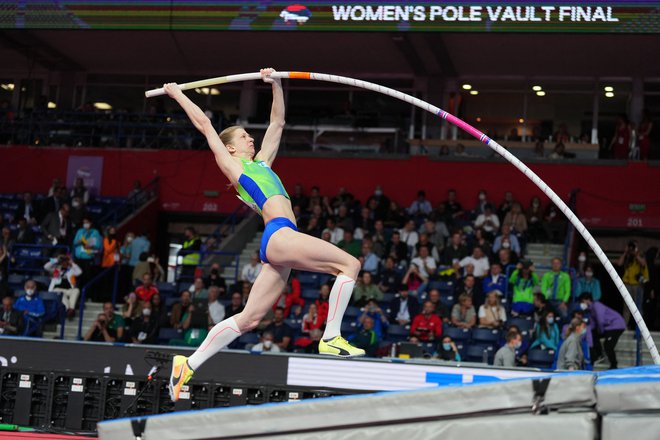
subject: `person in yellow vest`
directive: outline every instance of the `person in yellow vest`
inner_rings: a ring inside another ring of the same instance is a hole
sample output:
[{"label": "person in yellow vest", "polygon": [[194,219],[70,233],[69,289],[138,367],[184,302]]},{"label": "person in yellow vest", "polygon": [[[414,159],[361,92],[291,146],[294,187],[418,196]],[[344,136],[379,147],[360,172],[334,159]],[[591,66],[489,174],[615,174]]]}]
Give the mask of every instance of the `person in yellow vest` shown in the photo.
[{"label": "person in yellow vest", "polygon": [[[645,258],[641,255],[637,241],[631,240],[622,254],[617,261],[617,265],[622,266],[624,271],[622,279],[631,296],[639,308],[641,313],[643,298],[643,286],[649,279],[649,273],[647,264]],[[627,306],[624,305],[623,316],[627,326],[630,320],[631,314]]]},{"label": "person in yellow vest", "polygon": [[181,277],[192,279],[194,278],[196,268],[200,262],[200,256],[199,252],[201,248],[202,243],[194,228],[189,226],[184,231],[185,240],[182,246],[182,263]]}]

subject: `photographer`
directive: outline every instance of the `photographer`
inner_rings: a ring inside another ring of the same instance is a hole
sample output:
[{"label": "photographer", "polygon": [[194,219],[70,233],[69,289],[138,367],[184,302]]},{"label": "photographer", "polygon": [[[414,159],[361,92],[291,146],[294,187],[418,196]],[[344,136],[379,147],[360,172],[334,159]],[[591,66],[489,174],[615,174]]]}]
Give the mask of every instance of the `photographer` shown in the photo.
[{"label": "photographer", "polygon": [[122,317],[114,312],[114,308],[111,302],[106,302],[103,306],[103,313],[99,314],[97,318],[88,331],[84,338],[85,341],[114,342],[121,340],[124,334],[124,321]]},{"label": "photographer", "polygon": [[65,253],[62,253],[57,258],[53,258],[44,265],[44,269],[51,274],[52,279],[48,288],[49,291],[62,292],[62,302],[66,309],[67,317],[72,320],[75,315],[75,311],[76,303],[80,294],[80,290],[76,285],[76,278],[82,274],[82,270],[76,263],[72,261],[71,257]]},{"label": "photographer", "polygon": [[[638,244],[635,240],[631,240],[628,244],[623,253],[617,261],[617,265],[623,267],[623,274],[622,279],[631,296],[642,313],[643,287],[649,278],[649,273],[647,264],[645,258],[641,255]],[[628,326],[631,314],[627,306],[624,306],[623,317]]]},{"label": "photographer", "polygon": [[358,329],[362,329],[367,318],[373,319],[373,329],[379,341],[383,339],[383,329],[388,326],[389,322],[385,313],[379,306],[377,302],[374,298],[370,298],[367,302],[362,314],[358,318]]}]

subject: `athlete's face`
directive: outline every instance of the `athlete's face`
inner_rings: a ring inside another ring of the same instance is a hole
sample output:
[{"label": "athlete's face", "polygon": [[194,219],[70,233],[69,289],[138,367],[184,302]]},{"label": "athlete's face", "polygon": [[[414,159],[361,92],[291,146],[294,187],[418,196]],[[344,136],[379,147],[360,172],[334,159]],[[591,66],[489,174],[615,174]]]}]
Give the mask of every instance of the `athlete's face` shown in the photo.
[{"label": "athlete's face", "polygon": [[255,156],[255,150],[254,139],[243,129],[237,129],[233,136],[231,144],[227,144],[231,151],[232,147],[235,155],[241,157],[251,159]]}]

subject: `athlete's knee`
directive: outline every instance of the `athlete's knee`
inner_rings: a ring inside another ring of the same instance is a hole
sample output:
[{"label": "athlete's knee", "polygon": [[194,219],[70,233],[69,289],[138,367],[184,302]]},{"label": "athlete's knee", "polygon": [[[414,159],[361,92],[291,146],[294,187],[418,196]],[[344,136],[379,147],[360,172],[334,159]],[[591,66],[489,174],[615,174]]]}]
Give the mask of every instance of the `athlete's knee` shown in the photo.
[{"label": "athlete's knee", "polygon": [[361,269],[361,265],[358,259],[352,256],[348,256],[341,271],[343,274],[353,279],[356,279]]},{"label": "athlete's knee", "polygon": [[262,317],[249,313],[241,312],[234,317],[236,323],[239,328],[241,334],[248,332],[254,329],[258,326],[260,322]]}]

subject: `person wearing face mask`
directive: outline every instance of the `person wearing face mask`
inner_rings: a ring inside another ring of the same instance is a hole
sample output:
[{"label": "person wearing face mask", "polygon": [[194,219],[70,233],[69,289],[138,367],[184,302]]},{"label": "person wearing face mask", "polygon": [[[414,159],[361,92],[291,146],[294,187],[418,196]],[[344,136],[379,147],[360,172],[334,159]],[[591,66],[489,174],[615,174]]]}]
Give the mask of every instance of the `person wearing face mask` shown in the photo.
[{"label": "person wearing face mask", "polygon": [[53,258],[44,265],[44,270],[51,274],[52,278],[49,286],[48,291],[62,292],[62,302],[66,309],[67,317],[72,320],[75,315],[75,309],[78,298],[80,294],[80,290],[77,286],[77,279],[82,273],[81,268],[74,262],[68,254],[62,253],[57,258]]},{"label": "person wearing face mask", "polygon": [[83,203],[78,197],[74,197],[71,202],[70,217],[72,228],[77,229],[81,227],[85,217],[87,214],[86,206]]},{"label": "person wearing face mask", "polygon": [[542,223],[543,217],[543,210],[540,199],[539,197],[533,197],[527,210],[526,213],[528,229],[527,230],[529,242],[535,243],[545,239],[545,234]]},{"label": "person wearing face mask", "polygon": [[27,280],[24,286],[25,294],[19,297],[13,308],[23,314],[24,324],[23,336],[34,336],[41,337],[43,325],[43,320],[45,313],[45,307],[43,301],[38,295],[36,290],[37,286],[35,280]]},{"label": "person wearing face mask", "polygon": [[438,351],[438,356],[440,360],[460,362],[461,358],[460,354],[456,345],[453,341],[450,336],[443,336],[441,344]]},{"label": "person wearing face mask", "polygon": [[216,263],[213,263],[209,274],[204,281],[204,284],[210,288],[214,286],[220,288],[220,296],[223,298],[227,291],[226,280],[222,277],[221,273],[222,273],[220,264]]},{"label": "person wearing face mask", "polygon": [[545,350],[556,350],[559,344],[559,340],[560,336],[559,329],[555,321],[555,316],[554,312],[550,310],[547,310],[536,325],[535,332],[536,338],[529,348],[532,349],[538,347]]},{"label": "person wearing face mask", "polygon": [[111,226],[112,227],[107,228],[105,237],[103,240],[103,255],[101,265],[102,268],[108,268],[120,263],[120,246],[119,241],[117,238],[117,233],[116,228]]},{"label": "person wearing face mask", "polygon": [[602,295],[600,281],[594,277],[593,268],[591,265],[585,265],[584,276],[579,277],[577,281],[577,287],[576,285],[577,292],[584,293],[589,292],[592,296],[594,301],[600,301]]},{"label": "person wearing face mask", "polygon": [[583,369],[584,359],[584,355],[581,341],[583,336],[587,330],[587,324],[581,319],[577,318],[573,318],[569,324],[567,331],[567,335],[559,350],[557,361],[557,370],[576,370]]},{"label": "person wearing face mask", "polygon": [[92,227],[92,219],[86,216],[83,220],[83,227],[77,231],[73,241],[74,251],[74,256],[78,265],[82,268],[82,273],[78,281],[79,287],[84,287],[87,282],[94,274],[94,262],[97,254],[102,251],[103,244],[103,240],[99,231]]},{"label": "person wearing face mask", "polygon": [[157,343],[157,336],[159,331],[159,327],[157,319],[152,319],[152,311],[150,303],[143,303],[141,315],[132,321],[128,333],[129,340],[135,344],[153,344]]},{"label": "person wearing face mask", "polygon": [[516,352],[522,345],[522,338],[521,334],[513,330],[509,330],[506,336],[506,344],[497,351],[494,358],[493,366],[507,367],[516,367]]},{"label": "person wearing face mask", "polygon": [[616,369],[618,365],[615,350],[616,345],[621,335],[624,331],[626,327],[625,321],[622,315],[598,301],[594,301],[590,293],[580,293],[578,300],[582,311],[589,312],[594,332],[594,356],[598,362],[602,354],[600,343],[600,339],[604,339],[603,346],[606,355],[610,363],[610,369]]},{"label": "person wearing face mask", "polygon": [[262,334],[260,342],[254,345],[250,350],[250,351],[259,353],[263,352],[276,353],[280,353],[281,351],[278,345],[274,343],[274,336],[272,332],[266,331]]},{"label": "person wearing face mask", "polygon": [[521,250],[520,243],[516,235],[511,233],[511,226],[504,224],[506,225],[502,225],[501,234],[496,237],[493,243],[493,252],[499,252],[500,249],[507,249],[519,256],[521,255]]}]

